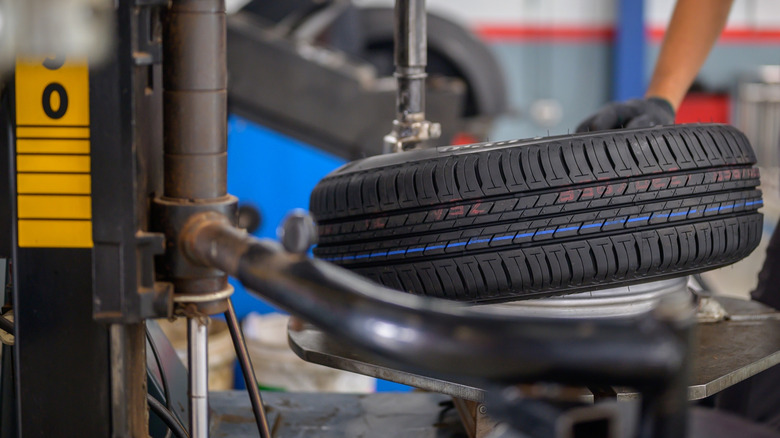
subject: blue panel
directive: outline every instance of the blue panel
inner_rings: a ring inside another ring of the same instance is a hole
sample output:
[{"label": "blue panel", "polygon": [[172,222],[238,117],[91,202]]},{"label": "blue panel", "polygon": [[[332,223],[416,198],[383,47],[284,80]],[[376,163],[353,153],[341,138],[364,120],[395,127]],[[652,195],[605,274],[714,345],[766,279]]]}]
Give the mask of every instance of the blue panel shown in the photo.
[{"label": "blue panel", "polygon": [[619,0],[617,18],[615,29],[616,31],[614,47],[613,74],[613,100],[624,100],[643,96],[645,88],[644,71],[645,51],[644,0]]},{"label": "blue panel", "polygon": [[[253,204],[262,214],[262,225],[255,234],[260,237],[276,238],[276,229],[286,214],[294,208],[308,209],[310,193],[316,184],[327,174],[344,163],[344,160],[320,151],[312,147],[257,125],[237,116],[230,116],[228,127],[228,191],[238,197],[241,204]],[[230,280],[236,289],[233,299],[237,315],[241,319],[250,312],[267,313],[275,309],[249,295],[238,282]]]},{"label": "blue panel", "polygon": [[[261,212],[263,220],[262,225],[254,235],[276,239],[276,229],[286,214],[294,208],[308,209],[310,193],[316,184],[328,173],[345,163],[343,159],[335,157],[295,140],[254,124],[245,119],[233,115],[229,118],[228,131],[228,191],[240,199],[240,204],[253,204]],[[236,280],[230,279],[236,290],[233,300],[238,319],[242,319],[249,313],[253,311],[263,314],[278,310],[250,295]],[[377,391],[409,391],[410,387],[385,381],[377,380]],[[245,388],[240,369],[236,363],[235,370],[235,387],[241,389]]]},{"label": "blue panel", "polygon": [[377,379],[376,392],[407,392],[412,390],[415,388],[405,385],[385,380]]}]

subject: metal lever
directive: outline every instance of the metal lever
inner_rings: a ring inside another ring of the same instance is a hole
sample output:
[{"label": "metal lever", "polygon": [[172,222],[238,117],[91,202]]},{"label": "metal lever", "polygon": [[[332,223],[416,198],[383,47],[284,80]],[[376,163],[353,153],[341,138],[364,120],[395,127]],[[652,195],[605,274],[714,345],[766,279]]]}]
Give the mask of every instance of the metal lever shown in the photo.
[{"label": "metal lever", "polygon": [[425,120],[425,86],[427,58],[427,33],[425,0],[396,0],[395,11],[395,48],[394,48],[397,85],[396,114],[392,130],[384,139],[384,153],[399,152],[423,146],[426,141],[437,138],[441,135],[441,125]]},{"label": "metal lever", "polygon": [[641,390],[643,417],[653,420],[642,426],[647,438],[681,438],[686,430],[687,375],[692,317],[691,303],[661,302],[655,312],[624,318],[585,320],[519,317],[483,313],[463,305],[442,300],[416,296],[386,288],[329,263],[286,252],[276,243],[256,239],[233,227],[226,218],[213,214],[199,216],[182,242],[189,257],[205,266],[213,266],[239,279],[247,288],[357,348],[413,371],[445,379],[458,375],[458,381],[478,387],[536,381],[594,385],[629,385]]}]

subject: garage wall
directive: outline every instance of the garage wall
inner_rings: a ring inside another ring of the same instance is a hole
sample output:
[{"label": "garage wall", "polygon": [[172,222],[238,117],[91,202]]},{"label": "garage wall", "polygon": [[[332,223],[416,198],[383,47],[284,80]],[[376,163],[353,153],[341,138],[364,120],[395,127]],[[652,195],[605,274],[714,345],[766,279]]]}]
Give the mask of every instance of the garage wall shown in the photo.
[{"label": "garage wall", "polygon": [[[561,133],[574,128],[581,119],[609,100],[614,20],[617,15],[617,0],[428,0],[429,9],[463,24],[471,29],[494,48],[509,81],[510,104],[514,112],[497,123],[492,139],[502,139]],[[716,90],[730,90],[740,74],[761,65],[780,64],[780,0],[736,0],[725,32],[701,72],[700,79],[703,86]],[[659,50],[665,27],[672,13],[675,0],[645,0],[645,17],[647,36],[645,80],[649,78]],[[393,0],[355,0],[355,4],[392,6]]]}]

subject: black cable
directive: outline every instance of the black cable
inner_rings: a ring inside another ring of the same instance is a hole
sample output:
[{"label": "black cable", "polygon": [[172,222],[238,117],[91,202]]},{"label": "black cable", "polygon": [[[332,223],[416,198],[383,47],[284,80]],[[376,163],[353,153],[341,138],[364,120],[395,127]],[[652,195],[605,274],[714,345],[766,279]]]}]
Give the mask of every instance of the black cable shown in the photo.
[{"label": "black cable", "polygon": [[253,367],[248,352],[240,327],[238,320],[233,307],[232,301],[228,298],[227,303],[229,308],[224,313],[228,328],[240,363],[259,432],[262,438],[271,438],[270,432],[260,393],[254,373]]},{"label": "black cable", "polygon": [[150,408],[168,427],[177,438],[189,438],[189,435],[175,417],[173,413],[170,411],[161,403],[150,394],[147,393],[147,400]]},{"label": "black cable", "polygon": [[[166,374],[161,362],[160,356],[155,343],[149,331],[148,327],[145,327],[146,335],[148,341],[160,376],[161,383],[162,383],[166,407],[169,411],[173,412],[171,404],[171,394]],[[170,428],[166,433],[165,438],[169,438],[172,432]]]},{"label": "black cable", "polygon": [[13,322],[2,316],[0,316],[0,329],[1,329],[7,332],[12,335],[14,335],[14,326]]},{"label": "black cable", "polygon": [[149,331],[148,327],[146,327],[146,336],[152,351],[155,361],[157,367],[159,372],[164,393],[166,407],[170,410],[171,406],[170,391],[168,382],[164,368],[162,366],[160,357],[155,343]]}]

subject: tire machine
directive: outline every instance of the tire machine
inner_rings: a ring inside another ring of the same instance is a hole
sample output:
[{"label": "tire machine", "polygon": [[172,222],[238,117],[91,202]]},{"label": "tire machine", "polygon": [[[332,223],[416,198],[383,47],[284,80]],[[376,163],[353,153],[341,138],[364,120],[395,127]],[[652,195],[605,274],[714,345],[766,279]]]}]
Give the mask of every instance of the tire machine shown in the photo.
[{"label": "tire machine", "polygon": [[[365,353],[411,371],[487,388],[487,400],[497,418],[511,425],[535,423],[550,427],[548,414],[565,412],[522,397],[516,384],[541,381],[575,385],[627,384],[643,394],[637,422],[641,437],[686,437],[691,308],[684,302],[662,302],[657,311],[636,317],[582,321],[487,315],[450,302],[422,298],[387,289],[333,265],[306,257],[313,232],[308,220],[292,220],[285,228],[284,246],[253,238],[234,226],[236,199],[226,192],[226,104],[225,17],[223,0],[118,0],[111,16],[116,44],[104,63],[60,54],[17,58],[15,73],[3,93],[0,117],[0,169],[9,169],[0,182],[0,228],[0,256],[9,259],[10,294],[6,296],[4,315],[13,315],[13,347],[3,346],[1,436],[147,437],[149,432],[147,389],[145,321],[152,318],[187,317],[189,345],[189,437],[209,435],[207,376],[207,316],[225,313],[240,359],[247,366],[246,353],[231,306],[227,275],[235,276],[249,289]],[[397,25],[401,36],[410,36],[407,55],[397,56],[399,84],[398,119],[386,141],[389,149],[406,150],[436,135],[437,127],[424,119],[424,19],[424,0],[398,0]],[[251,369],[244,366],[260,436],[271,436]]]}]

